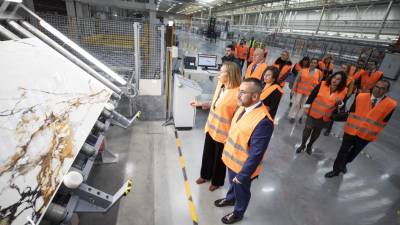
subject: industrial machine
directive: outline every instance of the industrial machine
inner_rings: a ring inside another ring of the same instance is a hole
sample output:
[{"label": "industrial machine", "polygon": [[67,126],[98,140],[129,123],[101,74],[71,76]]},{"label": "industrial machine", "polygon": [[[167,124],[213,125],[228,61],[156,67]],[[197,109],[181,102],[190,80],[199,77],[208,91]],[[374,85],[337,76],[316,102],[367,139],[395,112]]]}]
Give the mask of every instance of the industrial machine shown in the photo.
[{"label": "industrial machine", "polygon": [[400,54],[398,53],[386,53],[382,62],[380,66],[380,70],[384,72],[384,76],[387,78],[395,80],[397,80],[400,75],[400,64],[397,62],[400,62]]},{"label": "industrial machine", "polygon": [[[86,183],[96,159],[100,159],[99,163],[116,162],[117,158],[104,145],[105,134],[111,124],[127,128],[139,117],[140,112],[128,119],[115,110],[122,96],[135,97],[130,93],[126,93],[120,88],[128,84],[125,80],[30,10],[19,1],[13,0],[4,0],[0,6],[0,65],[2,69],[0,94],[2,115],[0,119],[0,137],[3,148],[0,158],[0,224],[15,225],[34,224],[71,224],[72,218],[77,212],[104,213],[111,209],[122,197],[127,195],[132,188],[132,180],[126,180],[114,194],[107,193]],[[40,29],[25,20],[29,14]]]},{"label": "industrial machine", "polygon": [[174,75],[173,102],[173,116],[176,129],[190,129],[194,126],[195,122],[195,117],[196,109],[191,106],[190,102],[196,99],[196,97],[200,95],[202,91],[201,87],[194,81],[177,74]]}]

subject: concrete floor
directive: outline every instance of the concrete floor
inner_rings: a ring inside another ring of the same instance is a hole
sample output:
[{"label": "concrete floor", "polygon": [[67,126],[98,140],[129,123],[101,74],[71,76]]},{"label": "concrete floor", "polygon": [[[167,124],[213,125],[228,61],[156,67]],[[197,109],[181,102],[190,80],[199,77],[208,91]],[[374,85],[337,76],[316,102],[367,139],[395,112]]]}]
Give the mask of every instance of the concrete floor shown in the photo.
[{"label": "concrete floor", "polygon": [[[340,145],[340,138],[343,124],[335,124],[333,135],[328,137],[322,136],[316,141],[313,155],[294,153],[295,145],[299,143],[304,124],[289,124],[286,116],[288,108],[288,93],[282,100],[276,118],[276,127],[268,149],[263,171],[259,179],[254,181],[252,187],[252,198],[244,220],[237,224],[290,225],[400,225],[400,155],[398,145],[400,125],[400,114],[398,109],[377,142],[371,143],[355,161],[348,166],[349,171],[346,175],[326,180],[323,175],[331,169],[335,157]],[[127,130],[112,126],[108,134],[108,148],[118,154],[121,160],[116,164],[95,166],[90,182],[94,186],[110,192],[116,191],[120,183],[129,178],[133,179],[134,186],[132,192],[117,206],[110,212],[104,215],[80,215],[81,224],[90,225],[120,225],[133,224],[138,225],[167,224],[180,225],[192,223],[181,170],[172,126],[162,127],[163,121],[139,121]],[[178,131],[182,144],[182,149],[186,164],[187,174],[192,192],[195,209],[198,216],[199,224],[209,225],[222,224],[219,219],[233,208],[215,208],[212,201],[224,196],[227,190],[227,180],[224,187],[214,192],[208,192],[208,184],[198,185],[194,182],[199,175],[204,137],[203,129],[208,112],[197,111],[196,126],[191,131]],[[194,34],[178,33],[182,50],[221,54],[226,43],[219,40],[215,45]],[[390,95],[400,100],[400,82],[395,82]],[[280,55],[280,49],[270,49],[270,61]]]}]

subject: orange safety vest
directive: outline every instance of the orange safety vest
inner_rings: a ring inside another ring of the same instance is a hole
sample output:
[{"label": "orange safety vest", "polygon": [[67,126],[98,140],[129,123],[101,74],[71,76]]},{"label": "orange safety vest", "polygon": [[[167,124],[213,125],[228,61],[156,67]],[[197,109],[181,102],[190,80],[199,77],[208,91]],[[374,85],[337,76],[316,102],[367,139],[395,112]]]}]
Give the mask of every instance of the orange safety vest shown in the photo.
[{"label": "orange safety vest", "polygon": [[397,106],[397,102],[393,99],[389,97],[386,97],[379,102],[374,108],[372,108],[371,93],[361,93],[357,95],[356,100],[355,112],[350,113],[345,125],[344,130],[345,133],[356,136],[368,141],[373,141],[377,139],[378,135],[383,129],[387,124],[384,120],[388,114],[392,112]]},{"label": "orange safety vest", "polygon": [[297,72],[301,72],[299,71],[303,69],[301,65],[299,64],[301,63],[296,63],[295,65],[295,69]]},{"label": "orange safety vest", "polygon": [[248,47],[245,45],[242,46],[239,44],[238,43],[235,49],[235,56],[240,59],[243,60],[245,60],[247,57],[247,53]]},{"label": "orange safety vest", "polygon": [[256,68],[253,72],[252,74],[251,72],[252,68],[254,64],[255,63],[251,63],[247,68],[246,71],[245,78],[248,78],[253,77],[261,80],[264,72],[268,65],[265,63],[259,63]]},{"label": "orange safety vest", "polygon": [[[325,70],[326,69],[326,65],[323,61],[319,61],[319,63],[318,64],[321,70]],[[333,71],[334,66],[333,65],[332,63],[329,63],[329,69],[328,67],[329,71]]]},{"label": "orange safety vest", "polygon": [[331,117],[330,119],[332,113],[336,107],[336,102],[337,98],[343,101],[347,93],[347,88],[345,88],[340,92],[335,91],[331,96],[330,91],[330,87],[325,83],[327,82],[323,81],[321,83],[320,89],[317,96],[311,105],[308,114],[312,117],[316,119],[321,119],[321,118],[325,121],[331,121]]},{"label": "orange safety vest", "polygon": [[[280,69],[279,73],[278,80],[281,80],[282,77],[287,75],[290,71],[291,70],[291,66],[287,64],[286,64]],[[279,68],[279,64],[275,63],[276,61],[271,65],[277,68],[278,70]],[[280,83],[281,87],[283,88],[285,86],[285,82],[283,81],[281,82]]]},{"label": "orange safety vest", "polygon": [[357,71],[358,72],[355,72],[356,70],[356,66],[351,66],[350,69],[348,76],[350,76],[354,78],[354,80],[357,80],[360,76],[365,70],[363,68],[359,68]]},{"label": "orange safety vest", "polygon": [[205,132],[208,132],[211,137],[217,142],[224,143],[228,135],[228,133],[231,123],[231,121],[237,107],[237,98],[239,91],[239,87],[231,89],[226,89],[223,98],[219,101],[218,105],[214,107],[215,104],[220,93],[222,84],[218,84],[212,102],[207,122],[205,126]]},{"label": "orange safety vest", "polygon": [[319,61],[318,63],[319,67],[322,71],[324,76],[324,79],[328,79],[327,78],[333,71],[334,66],[333,63],[330,62],[329,65],[329,69],[328,67],[329,73],[329,74],[324,71],[326,69],[326,65],[323,61]]},{"label": "orange safety vest", "polygon": [[252,62],[253,62],[254,53],[255,49],[254,47],[251,47],[249,51],[249,54],[247,58],[247,61],[251,63]]},{"label": "orange safety vest", "polygon": [[309,96],[312,91],[319,83],[322,76],[322,72],[319,69],[315,68],[314,73],[311,77],[309,73],[310,71],[309,67],[301,70],[299,79],[296,86],[295,87],[294,92],[308,96]]},{"label": "orange safety vest", "polygon": [[378,80],[380,80],[383,76],[383,72],[378,70],[372,72],[371,76],[369,76],[369,71],[367,70],[361,74],[361,89],[365,89],[370,90],[374,87]]},{"label": "orange safety vest", "polygon": [[260,100],[263,100],[269,96],[273,91],[277,90],[283,94],[284,94],[284,92],[282,88],[278,85],[277,84],[273,84],[273,85],[263,89],[260,96]]},{"label": "orange safety vest", "polygon": [[[248,152],[250,148],[249,143],[250,138],[255,128],[263,118],[268,117],[272,122],[273,120],[268,112],[267,108],[261,103],[261,106],[254,109],[250,112],[244,115],[240,120],[236,122],[238,117],[244,109],[244,107],[240,107],[236,112],[232,120],[231,129],[229,130],[229,134],[223,150],[222,159],[226,166],[230,169],[236,173],[240,172],[248,157]],[[259,175],[261,170],[261,162],[251,176],[253,178]]]}]

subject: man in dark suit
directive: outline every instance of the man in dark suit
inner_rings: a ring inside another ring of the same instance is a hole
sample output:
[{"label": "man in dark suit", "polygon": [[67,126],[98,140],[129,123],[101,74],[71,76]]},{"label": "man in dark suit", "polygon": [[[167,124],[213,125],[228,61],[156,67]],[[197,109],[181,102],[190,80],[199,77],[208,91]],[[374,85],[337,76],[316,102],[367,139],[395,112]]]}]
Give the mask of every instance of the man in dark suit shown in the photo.
[{"label": "man in dark suit", "polygon": [[224,55],[221,59],[223,64],[226,61],[230,61],[236,63],[240,68],[241,64],[241,61],[237,58],[235,57],[234,52],[235,54],[235,49],[233,45],[231,44],[230,44],[225,47],[225,50]]},{"label": "man in dark suit", "polygon": [[386,95],[390,88],[390,82],[386,80],[380,80],[375,85],[371,93],[359,93],[356,97],[353,104],[350,109],[349,114],[344,129],[344,134],[342,143],[333,166],[333,170],[325,174],[325,178],[331,178],[337,176],[341,173],[346,173],[347,169],[346,165],[354,160],[357,156],[367,145],[369,143],[376,140],[380,132],[382,132],[389,121],[397,105],[397,101]]},{"label": "man in dark suit", "polygon": [[231,224],[241,220],[247,208],[251,196],[250,189],[252,180],[258,177],[261,170],[262,159],[267,148],[273,131],[273,121],[267,109],[260,101],[260,94],[262,90],[262,85],[260,80],[255,78],[247,78],[241,83],[238,98],[238,105],[240,106],[233,117],[227,140],[225,144],[222,159],[228,169],[230,186],[225,198],[219,199],[214,202],[215,206],[219,207],[230,206],[234,206],[234,211],[226,215],[221,219],[224,224]]}]

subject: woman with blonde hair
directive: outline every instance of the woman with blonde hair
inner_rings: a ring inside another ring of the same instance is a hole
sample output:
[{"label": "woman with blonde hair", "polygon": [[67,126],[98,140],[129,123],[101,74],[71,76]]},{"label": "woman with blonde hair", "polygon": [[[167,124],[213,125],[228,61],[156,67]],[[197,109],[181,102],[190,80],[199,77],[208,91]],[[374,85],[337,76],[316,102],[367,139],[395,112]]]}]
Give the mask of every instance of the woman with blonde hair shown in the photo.
[{"label": "woman with blonde hair", "polygon": [[224,183],[226,172],[226,167],[222,160],[222,154],[232,119],[237,107],[237,99],[241,78],[241,72],[240,68],[237,64],[230,62],[224,62],[220,71],[218,83],[213,98],[211,102],[200,102],[194,101],[190,104],[195,107],[202,107],[202,109],[210,109],[210,110],[207,122],[205,126],[205,133],[206,133],[201,166],[200,176],[196,181],[197,184],[202,184],[211,179],[211,184],[208,190],[213,191],[224,185]]}]

